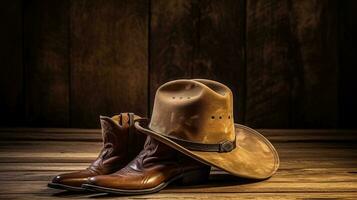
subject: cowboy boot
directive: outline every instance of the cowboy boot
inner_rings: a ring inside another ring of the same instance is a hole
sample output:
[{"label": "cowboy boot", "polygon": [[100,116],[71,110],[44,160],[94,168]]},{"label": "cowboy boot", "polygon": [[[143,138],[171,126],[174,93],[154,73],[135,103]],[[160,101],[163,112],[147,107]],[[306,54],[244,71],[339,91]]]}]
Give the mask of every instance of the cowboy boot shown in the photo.
[{"label": "cowboy boot", "polygon": [[195,184],[207,180],[210,172],[210,167],[194,160],[187,156],[149,137],[148,136],[143,149],[137,157],[126,166],[115,173],[108,175],[101,175],[89,178],[87,183],[82,185],[84,188],[100,192],[129,195],[145,194],[157,192],[164,188],[170,183],[174,181],[180,181],[184,184]]},{"label": "cowboy boot", "polygon": [[90,177],[98,175],[110,174],[122,168],[137,155],[143,147],[146,136],[136,131],[133,124],[135,119],[141,118],[131,113],[122,113],[111,118],[103,116],[100,116],[100,120],[102,129],[103,147],[95,161],[93,161],[87,169],[74,172],[61,174],[53,178],[52,182],[48,184],[48,187],[73,191],[84,191],[84,189],[80,186]]}]

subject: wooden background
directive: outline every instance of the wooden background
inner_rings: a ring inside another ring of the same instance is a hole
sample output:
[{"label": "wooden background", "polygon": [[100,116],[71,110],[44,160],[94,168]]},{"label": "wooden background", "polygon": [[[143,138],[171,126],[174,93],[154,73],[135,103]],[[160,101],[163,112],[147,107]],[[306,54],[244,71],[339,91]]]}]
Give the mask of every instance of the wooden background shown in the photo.
[{"label": "wooden background", "polygon": [[1,66],[0,81],[0,127],[99,127],[98,116],[130,111],[149,117],[155,91],[159,85],[169,80],[181,78],[209,78],[225,83],[233,90],[235,101],[235,121],[257,128],[357,128],[354,115],[357,111],[356,48],[356,17],[357,2],[353,0],[220,0],[23,0],[4,0],[0,9],[0,62]]}]

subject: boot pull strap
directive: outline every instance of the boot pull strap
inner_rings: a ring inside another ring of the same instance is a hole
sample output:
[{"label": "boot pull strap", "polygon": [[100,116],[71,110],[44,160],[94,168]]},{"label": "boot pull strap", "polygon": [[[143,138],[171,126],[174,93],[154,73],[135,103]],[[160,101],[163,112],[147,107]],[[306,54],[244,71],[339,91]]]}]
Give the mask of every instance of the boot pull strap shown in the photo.
[{"label": "boot pull strap", "polygon": [[134,119],[134,113],[128,113],[129,121],[128,138],[128,142],[127,146],[128,154],[131,158],[133,156],[135,147],[132,145],[136,145],[136,138],[134,134],[135,134]]}]

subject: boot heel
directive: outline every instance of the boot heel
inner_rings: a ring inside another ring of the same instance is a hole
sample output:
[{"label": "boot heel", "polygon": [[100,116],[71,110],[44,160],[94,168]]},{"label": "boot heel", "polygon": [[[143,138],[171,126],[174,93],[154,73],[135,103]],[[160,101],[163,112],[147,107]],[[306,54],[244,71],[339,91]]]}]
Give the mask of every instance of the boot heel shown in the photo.
[{"label": "boot heel", "polygon": [[210,167],[206,167],[191,171],[190,171],[184,174],[180,181],[180,184],[185,185],[193,185],[202,183],[207,181],[209,177],[210,171]]}]

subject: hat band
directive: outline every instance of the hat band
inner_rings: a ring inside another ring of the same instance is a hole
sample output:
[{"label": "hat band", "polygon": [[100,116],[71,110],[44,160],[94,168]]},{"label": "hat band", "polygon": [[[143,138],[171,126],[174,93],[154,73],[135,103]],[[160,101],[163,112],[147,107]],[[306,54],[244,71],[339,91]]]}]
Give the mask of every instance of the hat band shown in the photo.
[{"label": "hat band", "polygon": [[194,142],[166,135],[160,134],[172,140],[182,146],[190,150],[198,151],[213,152],[218,152],[220,153],[229,152],[236,148],[236,139],[233,140],[235,141],[230,141],[226,140],[217,144],[207,144]]},{"label": "hat band", "polygon": [[167,135],[161,134],[153,131],[149,129],[144,128],[140,125],[140,121],[141,122],[147,123],[148,119],[146,118],[143,118],[135,120],[135,128],[140,131],[147,132],[148,132],[152,134],[158,134],[169,139],[186,148],[190,150],[198,151],[211,152],[218,152],[220,153],[229,152],[236,148],[236,136],[233,141],[231,141],[225,140],[217,144],[211,144],[199,143],[186,140]]}]

